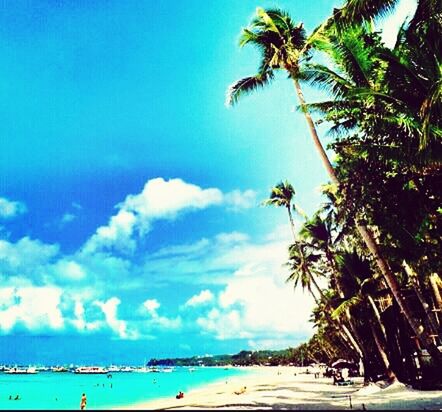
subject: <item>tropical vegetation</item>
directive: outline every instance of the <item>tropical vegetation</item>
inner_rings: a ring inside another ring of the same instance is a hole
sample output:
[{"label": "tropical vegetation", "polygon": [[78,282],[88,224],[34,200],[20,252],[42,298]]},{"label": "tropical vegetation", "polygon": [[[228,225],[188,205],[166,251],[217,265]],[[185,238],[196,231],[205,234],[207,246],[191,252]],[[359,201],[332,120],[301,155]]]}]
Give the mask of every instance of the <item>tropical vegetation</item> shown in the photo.
[{"label": "tropical vegetation", "polygon": [[[283,71],[289,76],[299,100],[299,109],[305,117],[314,145],[330,179],[323,186],[324,204],[309,218],[302,213],[300,229],[296,231],[292,212],[300,209],[294,205],[295,189],[288,181],[278,183],[264,204],[286,208],[294,242],[288,246],[288,282],[307,290],[313,297],[316,305],[311,316],[317,331],[303,349],[313,359],[331,362],[345,353],[354,361],[363,363],[366,381],[383,378],[411,383],[416,386],[441,385],[442,349],[442,63],[442,2],[434,0],[419,0],[415,15],[401,26],[394,47],[386,47],[372,20],[391,11],[398,2],[394,0],[348,0],[342,8],[333,10],[332,15],[308,36],[302,23],[297,23],[283,10],[258,8],[255,17],[241,34],[240,46],[253,45],[261,52],[257,74],[237,81],[228,88],[227,102],[233,106],[243,95],[266,86],[275,79],[275,71]],[[306,102],[302,89],[305,85],[326,91],[326,100],[315,102]],[[317,128],[320,123],[327,125],[332,139],[328,152],[324,149]],[[333,164],[328,153],[334,153]]]}]

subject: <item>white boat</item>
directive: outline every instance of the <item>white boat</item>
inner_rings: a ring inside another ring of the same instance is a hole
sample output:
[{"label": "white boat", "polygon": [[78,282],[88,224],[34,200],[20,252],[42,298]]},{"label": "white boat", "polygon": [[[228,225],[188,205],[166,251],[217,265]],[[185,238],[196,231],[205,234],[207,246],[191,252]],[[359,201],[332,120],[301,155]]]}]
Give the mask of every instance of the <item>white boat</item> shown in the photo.
[{"label": "white boat", "polygon": [[147,373],[152,372],[152,369],[147,367],[137,367],[139,368],[135,368],[134,367],[133,372],[138,373]]},{"label": "white boat", "polygon": [[59,366],[61,367],[55,367],[51,368],[52,372],[68,372],[68,369],[65,367]]},{"label": "white boat", "polygon": [[5,371],[5,373],[10,374],[34,374],[38,373],[35,367],[22,368],[14,367]]},{"label": "white boat", "polygon": [[163,368],[161,371],[161,372],[170,373],[174,371],[174,369],[169,367],[165,367],[167,368]]},{"label": "white boat", "polygon": [[112,364],[109,368],[108,366],[108,372],[111,373],[120,372],[121,370],[121,368],[117,366],[113,365]]},{"label": "white boat", "polygon": [[135,370],[132,367],[128,366],[124,366],[120,368],[120,372],[132,372]]},{"label": "white boat", "polygon": [[81,374],[107,374],[108,372],[108,370],[102,367],[96,366],[89,366],[85,367],[79,367],[75,369],[74,373]]}]

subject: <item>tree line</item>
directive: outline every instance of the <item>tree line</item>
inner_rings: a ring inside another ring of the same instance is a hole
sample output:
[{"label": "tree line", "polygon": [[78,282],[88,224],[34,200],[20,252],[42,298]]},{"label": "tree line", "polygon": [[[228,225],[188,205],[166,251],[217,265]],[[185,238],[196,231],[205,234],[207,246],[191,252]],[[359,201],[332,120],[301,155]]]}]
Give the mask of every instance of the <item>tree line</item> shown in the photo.
[{"label": "tree line", "polygon": [[[345,353],[353,359],[363,361],[366,381],[382,378],[410,383],[417,387],[440,385],[442,380],[442,279],[442,46],[442,2],[438,0],[418,0],[415,14],[400,27],[395,45],[387,48],[373,23],[374,19],[393,10],[398,0],[348,0],[310,34],[284,10],[258,8],[252,21],[241,33],[240,46],[254,46],[261,53],[257,73],[237,81],[227,89],[227,104],[234,105],[246,94],[266,86],[276,79],[277,71],[288,75],[299,102],[298,108],[305,118],[311,138],[329,178],[322,187],[324,202],[312,216],[306,216],[296,204],[294,186],[286,180],[277,183],[264,203],[286,209],[293,238],[288,250],[289,283],[309,291],[316,304],[311,317],[317,331],[304,348],[310,358],[331,362]],[[321,101],[307,102],[302,91],[305,85],[326,91],[327,98]],[[322,123],[328,128],[327,136],[331,142],[325,150],[317,126]],[[300,229],[295,226],[295,214],[302,223]],[[333,162],[328,156],[334,152]]]},{"label": "tree line", "polygon": [[[166,358],[158,359],[154,358],[150,359],[147,365],[151,367],[160,366],[220,366],[289,366],[307,366],[313,363],[321,363],[327,360],[322,354],[314,354],[310,349],[306,343],[304,343],[295,348],[289,348],[281,350],[263,350],[251,351],[243,350],[233,355],[194,356],[185,358]],[[341,353],[343,358],[346,354]]]}]

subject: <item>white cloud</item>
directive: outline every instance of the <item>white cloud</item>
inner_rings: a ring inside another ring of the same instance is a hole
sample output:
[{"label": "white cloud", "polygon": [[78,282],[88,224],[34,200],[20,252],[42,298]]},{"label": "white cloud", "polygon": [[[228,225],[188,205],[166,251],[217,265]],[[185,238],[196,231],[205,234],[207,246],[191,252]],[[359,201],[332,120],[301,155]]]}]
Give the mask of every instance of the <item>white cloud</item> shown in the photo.
[{"label": "white cloud", "polygon": [[417,4],[417,0],[401,0],[398,5],[395,9],[393,13],[389,15],[380,21],[379,28],[382,32],[381,36],[386,46],[391,48],[395,45],[397,38],[398,31],[400,27],[407,17],[412,17],[416,10]]},{"label": "white cloud", "polygon": [[164,316],[160,316],[157,312],[161,305],[156,299],[147,299],[142,305],[140,309],[141,314],[146,313],[151,317],[146,324],[145,322],[144,328],[150,329],[157,328],[170,331],[173,330],[179,330],[182,326],[182,321],[180,317],[173,318],[169,318]]},{"label": "white cloud", "polygon": [[105,302],[99,301],[93,302],[99,307],[100,307],[105,316],[105,319],[110,329],[118,336],[123,339],[134,339],[138,337],[137,333],[133,330],[128,330],[127,323],[126,321],[118,319],[117,313],[117,309],[121,301],[116,297],[112,297]]},{"label": "white cloud", "polygon": [[160,306],[159,302],[155,299],[147,299],[143,304],[144,308],[152,315],[154,316],[157,314],[156,311]]},{"label": "white cloud", "polygon": [[198,186],[184,182],[180,179],[173,179],[166,181],[161,178],[148,180],[140,194],[134,195],[128,195],[124,201],[118,205],[119,212],[109,220],[108,225],[98,228],[96,232],[86,243],[84,250],[89,253],[103,248],[116,247],[122,250],[133,250],[136,242],[131,238],[135,231],[142,235],[149,231],[151,222],[157,219],[175,219],[178,213],[189,210],[203,209],[209,206],[222,203],[222,192],[216,188],[203,189]]},{"label": "white cloud", "polygon": [[227,244],[244,242],[248,240],[249,236],[246,234],[234,231],[235,232],[225,233],[221,233],[216,236],[216,240],[221,243]]},{"label": "white cloud", "polygon": [[220,307],[228,311],[231,307],[239,304],[242,309],[242,316],[243,321],[242,330],[247,331],[254,335],[259,334],[265,331],[271,331],[272,333],[291,334],[295,332],[305,332],[305,330],[311,328],[307,322],[313,306],[313,301],[311,297],[299,290],[294,293],[292,288],[287,285],[282,286],[269,276],[265,277],[261,276],[256,277],[240,278],[232,280],[220,295],[219,300]]},{"label": "white cloud", "polygon": [[48,262],[58,254],[59,250],[58,245],[51,245],[45,244],[38,240],[33,240],[27,237],[25,237],[14,243],[4,240],[0,240],[0,270],[3,272],[8,272],[12,271],[16,274],[23,272],[27,272],[31,269]]},{"label": "white cloud", "polygon": [[199,317],[196,322],[201,327],[203,331],[213,334],[216,338],[220,340],[244,338],[249,338],[251,337],[250,333],[242,329],[242,324],[241,315],[239,310],[232,310],[225,312],[221,312],[215,308],[208,313],[206,317]]},{"label": "white cloud", "polygon": [[15,217],[26,212],[27,210],[26,206],[24,203],[16,201],[12,201],[5,198],[4,197],[0,197],[0,218],[6,219],[10,219]]},{"label": "white cloud", "polygon": [[202,291],[197,295],[192,296],[187,302],[186,300],[185,306],[192,307],[209,303],[210,302],[214,299],[214,295],[211,291],[206,289]]},{"label": "white cloud", "polygon": [[91,332],[99,330],[103,327],[103,322],[98,320],[93,321],[89,322],[85,320],[85,309],[83,303],[77,299],[75,302],[74,310],[75,318],[71,321],[75,328],[80,332]]},{"label": "white cloud", "polygon": [[153,218],[174,218],[177,213],[185,209],[203,209],[211,205],[222,203],[222,192],[218,189],[214,188],[204,189],[196,185],[187,183],[180,179],[171,179],[167,182],[162,178],[156,178],[148,181],[140,194],[136,195],[129,195],[120,207],[126,210],[132,211],[144,217]]},{"label": "white cloud", "polygon": [[208,247],[210,247],[211,242],[208,239],[205,238],[193,243],[167,246],[163,248],[152,254],[152,257],[157,258],[169,256],[180,256],[185,255],[183,256],[189,255],[194,256],[201,253],[206,251]]},{"label": "white cloud", "polygon": [[118,213],[111,217],[107,225],[99,227],[96,232],[85,244],[84,251],[90,253],[95,251],[113,247],[123,251],[133,251],[136,245],[134,235],[144,236],[151,228],[152,222],[159,219],[175,220],[179,214],[194,210],[200,210],[217,205],[224,205],[233,210],[238,210],[255,206],[256,193],[251,190],[242,191],[237,190],[224,194],[217,188],[204,189],[196,185],[187,183],[180,179],[171,179],[167,181],[162,178],[148,180],[141,193],[128,195],[124,201],[117,205]]},{"label": "white cloud", "polygon": [[233,210],[237,211],[243,209],[248,209],[257,206],[256,197],[256,192],[252,190],[247,190],[243,192],[239,190],[235,190],[224,195],[224,200],[227,205]]},{"label": "white cloud", "polygon": [[314,303],[312,297],[300,290],[293,291],[293,288],[285,283],[288,273],[284,265],[287,259],[287,251],[289,232],[286,236],[276,235],[267,237],[275,240],[260,244],[245,242],[225,249],[218,255],[212,257],[211,262],[215,267],[221,267],[226,265],[231,268],[232,275],[225,278],[225,286],[219,294],[217,301],[212,303],[212,307],[205,315],[199,316],[197,322],[204,332],[212,334],[219,339],[229,339],[241,337],[263,342],[276,337],[282,340],[294,340],[298,335],[308,336],[313,332],[309,319]]},{"label": "white cloud", "polygon": [[[26,237],[14,243],[0,239],[0,281],[4,287],[0,292],[0,327],[3,333],[10,333],[16,327],[23,327],[29,330],[58,330],[70,327],[81,333],[98,333],[111,330],[114,335],[124,339],[151,338],[155,335],[183,330],[204,333],[219,339],[246,339],[263,344],[273,339],[290,340],[302,333],[306,335],[311,328],[308,322],[312,301],[308,296],[294,290],[284,282],[287,275],[283,266],[287,258],[287,247],[290,242],[290,231],[277,228],[274,233],[260,240],[252,239],[245,233],[233,231],[199,239],[194,242],[167,246],[154,253],[134,259],[119,257],[113,249],[130,251],[135,249],[138,236],[146,233],[155,219],[175,219],[184,211],[199,210],[215,205],[238,209],[252,206],[255,196],[253,191],[223,193],[215,188],[204,189],[178,179],[166,180],[160,178],[148,181],[140,194],[127,196],[107,225],[99,227],[80,250],[68,256],[61,254],[58,245],[49,245]],[[193,288],[187,301],[176,302],[176,306],[162,307],[157,299],[147,299],[137,307],[140,294],[150,290],[153,283],[159,289],[177,284],[177,280]],[[42,309],[31,311],[31,304]],[[42,290],[46,290],[49,297],[45,299]]]},{"label": "white cloud", "polygon": [[54,267],[55,272],[62,278],[76,281],[84,279],[86,277],[86,273],[82,266],[75,261],[62,259],[55,264]]},{"label": "white cloud", "polygon": [[27,329],[33,331],[43,331],[47,329],[58,330],[64,327],[64,320],[61,312],[58,306],[60,302],[61,290],[54,287],[23,287],[21,288],[4,288],[0,289],[0,293],[3,303],[0,313],[0,329],[2,333],[10,332],[17,324],[23,326]]}]

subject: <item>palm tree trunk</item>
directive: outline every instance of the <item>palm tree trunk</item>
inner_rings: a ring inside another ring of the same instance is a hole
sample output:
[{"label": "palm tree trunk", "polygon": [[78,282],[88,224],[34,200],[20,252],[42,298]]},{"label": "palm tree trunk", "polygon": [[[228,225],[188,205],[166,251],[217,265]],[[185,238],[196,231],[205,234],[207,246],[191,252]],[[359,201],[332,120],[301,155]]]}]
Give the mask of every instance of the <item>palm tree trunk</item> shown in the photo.
[{"label": "palm tree trunk", "polygon": [[301,106],[301,108],[307,121],[308,126],[315,146],[328,173],[333,183],[338,184],[338,180],[336,176],[335,172],[321,143],[314,124],[310,114],[306,106],[306,103],[298,80],[295,77],[293,80],[295,87]]},{"label": "palm tree trunk", "polygon": [[[402,295],[399,285],[395,276],[387,262],[383,257],[373,235],[366,226],[356,221],[356,228],[367,246],[368,249],[375,259],[376,263],[380,270],[395,299],[413,331],[421,342],[423,347],[428,350],[429,353],[438,366],[442,367],[442,354],[432,340],[430,335],[420,322],[415,319],[413,312]],[[308,124],[315,147],[318,151],[324,165],[331,180],[334,184],[339,185],[339,181],[327,155],[320,141],[314,124],[310,114],[307,109],[305,100],[298,80],[293,75],[293,80],[300,104]]]},{"label": "palm tree trunk", "polygon": [[372,323],[370,321],[370,326],[378,351],[383,362],[385,367],[386,373],[388,377],[391,381],[393,381],[397,380],[397,378],[391,367],[388,357],[384,349],[384,345],[382,343],[378,333],[376,329]]},{"label": "palm tree trunk", "polygon": [[[362,359],[364,357],[363,352],[360,345],[345,324],[338,319],[336,319],[335,322],[338,326],[342,328],[343,333],[347,338],[350,343],[350,347],[351,345]],[[313,275],[309,272],[309,276],[313,284],[323,300],[324,300],[326,303],[327,299],[320,288],[315,279]],[[333,319],[327,314],[329,321],[333,322]],[[320,302],[316,301],[317,305]],[[311,292],[314,297],[312,290]]]},{"label": "palm tree trunk", "polygon": [[369,303],[372,308],[376,320],[382,332],[383,337],[386,342],[387,340],[387,336],[384,324],[383,323],[378,309],[371,295],[368,294],[367,297]]},{"label": "palm tree trunk", "polygon": [[288,213],[289,217],[290,225],[292,234],[295,242],[296,242],[296,236],[294,224],[292,214],[290,209],[290,205],[288,205],[287,208]]},{"label": "palm tree trunk", "polygon": [[[341,336],[347,343],[351,347],[357,352],[359,356],[363,357],[362,351],[360,347],[351,333],[348,329],[343,323],[338,320],[340,319],[333,320],[329,314],[324,310],[326,317],[331,324],[335,323],[337,325],[339,332]],[[327,299],[318,285],[312,274],[308,272],[310,279],[324,301],[327,301]],[[310,288],[310,293],[311,293],[317,305],[319,305],[320,301],[314,294]]]},{"label": "palm tree trunk", "polygon": [[437,273],[433,273],[430,277],[430,282],[433,292],[435,299],[437,305],[439,310],[442,310],[442,299],[439,288],[439,284],[441,284],[442,286],[442,283]]},{"label": "palm tree trunk", "polygon": [[436,323],[436,319],[433,319],[434,314],[431,312],[429,304],[426,301],[422,293],[420,283],[418,279],[417,275],[414,271],[408,264],[404,259],[402,265],[408,276],[414,283],[414,290],[419,301],[427,316],[430,331],[433,335],[437,335],[438,331],[438,327]]}]

